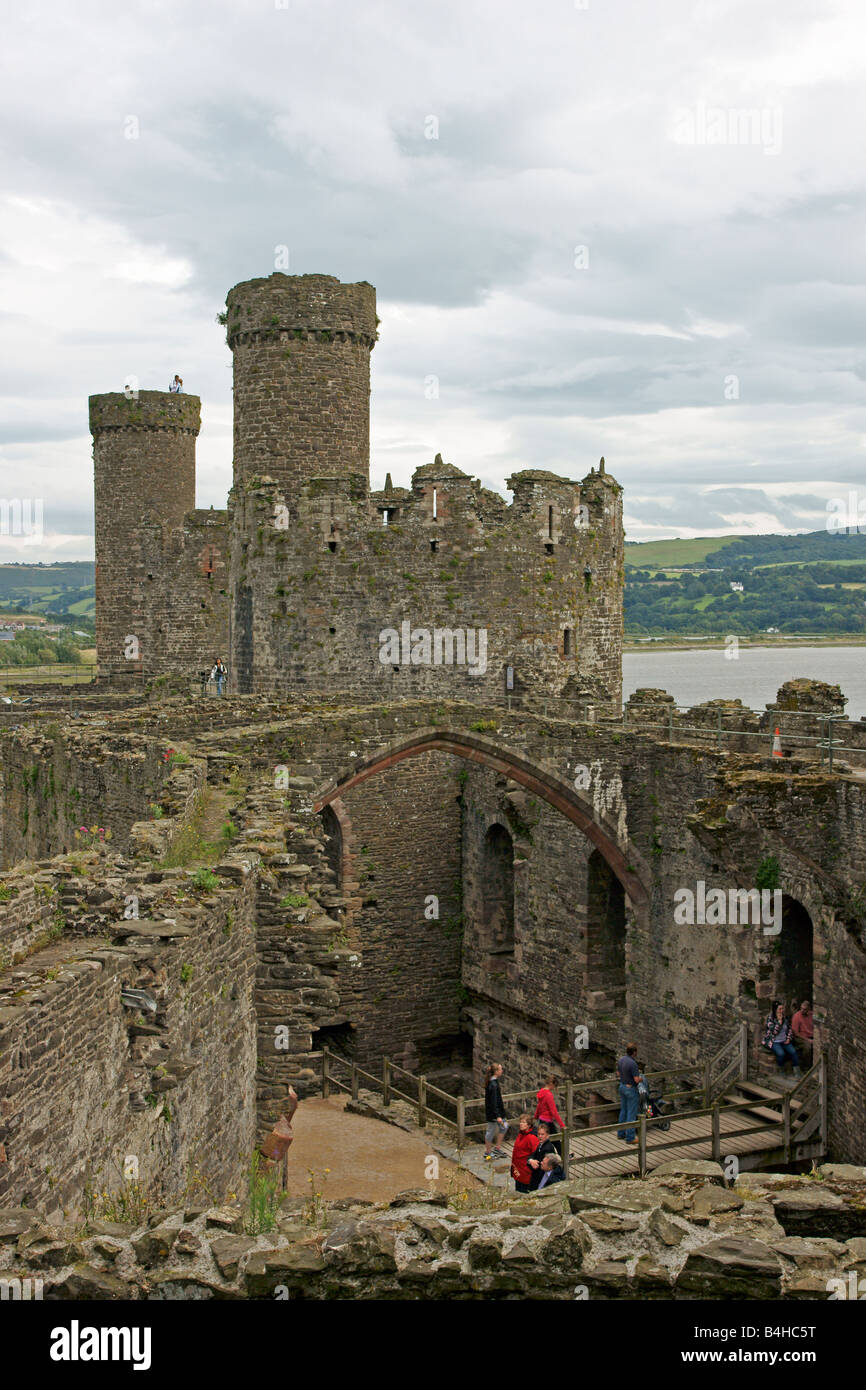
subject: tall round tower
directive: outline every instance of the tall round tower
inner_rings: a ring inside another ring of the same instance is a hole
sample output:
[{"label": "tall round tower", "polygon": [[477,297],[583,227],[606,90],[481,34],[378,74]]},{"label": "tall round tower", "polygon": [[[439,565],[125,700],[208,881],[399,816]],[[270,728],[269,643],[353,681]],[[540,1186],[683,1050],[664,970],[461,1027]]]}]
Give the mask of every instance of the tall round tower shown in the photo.
[{"label": "tall round tower", "polygon": [[90,396],[89,417],[94,443],[95,537],[96,567],[96,641],[100,676],[115,680],[145,676],[156,670],[156,656],[162,645],[160,613],[165,611],[169,581],[166,537],[183,527],[184,516],[195,507],[195,440],[200,428],[200,399],[195,396],[157,391],[142,391],[131,397],[121,392]]},{"label": "tall round tower", "polygon": [[369,490],[369,428],[370,352],[376,340],[376,296],[374,287],[364,282],[345,284],[327,275],[290,276],[276,273],[236,285],[227,295],[227,339],[234,358],[234,480],[236,485],[255,477],[271,476],[287,496],[312,479],[329,478],[351,483],[354,494]]}]

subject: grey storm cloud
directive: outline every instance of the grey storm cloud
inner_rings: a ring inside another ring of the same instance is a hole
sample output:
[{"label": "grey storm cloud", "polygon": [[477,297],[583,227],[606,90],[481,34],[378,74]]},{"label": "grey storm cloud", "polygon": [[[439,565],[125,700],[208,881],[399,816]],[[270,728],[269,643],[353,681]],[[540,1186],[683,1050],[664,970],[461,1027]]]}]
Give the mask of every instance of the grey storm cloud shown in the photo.
[{"label": "grey storm cloud", "polygon": [[[437,451],[499,490],[513,469],[536,466],[580,478],[602,453],[625,490],[629,533],[637,538],[690,531],[820,525],[827,498],[843,487],[865,487],[866,294],[860,256],[866,230],[866,133],[852,115],[865,74],[857,0],[800,1],[758,8],[727,0],[708,8],[673,0],[661,10],[630,0],[580,9],[570,0],[531,10],[515,1],[350,7],[336,0],[291,0],[285,5],[193,0],[179,7],[134,0],[107,19],[96,0],[69,7],[53,0],[6,23],[7,72],[0,107],[16,134],[2,158],[5,226],[0,263],[6,353],[0,491],[41,488],[54,537],[43,558],[86,549],[91,488],[85,397],[128,380],[164,388],[176,369],[203,401],[198,503],[222,505],[231,476],[231,359],[214,320],[232,283],[271,272],[283,247],[292,273],[318,271],[376,284],[382,325],[373,361],[372,476],[402,483]],[[773,149],[753,138],[718,146],[685,137],[707,108],[772,115]]]}]

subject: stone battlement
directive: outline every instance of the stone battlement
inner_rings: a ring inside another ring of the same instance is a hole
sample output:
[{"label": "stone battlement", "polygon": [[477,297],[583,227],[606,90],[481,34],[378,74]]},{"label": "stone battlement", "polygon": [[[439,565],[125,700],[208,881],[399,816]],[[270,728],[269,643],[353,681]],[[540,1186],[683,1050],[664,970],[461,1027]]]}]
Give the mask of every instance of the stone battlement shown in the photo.
[{"label": "stone battlement", "polygon": [[198,435],[201,422],[201,403],[199,397],[192,395],[151,390],[138,392],[136,396],[127,396],[123,391],[93,395],[89,399],[89,417],[91,433],[95,435],[108,430],[153,431],[179,431]]},{"label": "stone battlement", "polygon": [[240,334],[261,334],[266,339],[287,334],[304,333],[322,336],[322,341],[331,341],[327,336],[339,334],[364,341],[371,349],[377,337],[376,294],[374,287],[367,283],[345,284],[329,275],[290,276],[277,272],[268,277],[239,283],[230,290],[227,297],[227,339],[233,349]]}]

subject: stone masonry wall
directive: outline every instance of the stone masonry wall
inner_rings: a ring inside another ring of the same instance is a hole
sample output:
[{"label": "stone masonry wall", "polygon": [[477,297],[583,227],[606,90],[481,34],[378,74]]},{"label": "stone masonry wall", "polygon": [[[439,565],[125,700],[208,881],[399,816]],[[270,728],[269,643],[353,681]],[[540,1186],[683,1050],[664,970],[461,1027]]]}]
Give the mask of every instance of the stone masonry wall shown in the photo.
[{"label": "stone masonry wall", "polygon": [[[179,875],[164,889],[163,916],[119,923],[107,938],[75,942],[64,938],[30,956],[13,977],[0,975],[0,1136],[7,1159],[0,1166],[0,1203],[16,1205],[37,1204],[50,1211],[80,1212],[90,1190],[118,1189],[131,1159],[141,1185],[176,1199],[207,1186],[221,1192],[242,1182],[253,1138],[255,1036],[252,1003],[254,956],[251,886],[230,884],[197,902]],[[155,1015],[123,1006],[121,989],[127,987],[145,988],[158,1003]]]},{"label": "stone masonry wall", "polygon": [[[132,680],[150,670],[157,647],[157,631],[168,578],[163,551],[178,546],[185,514],[195,507],[195,441],[200,425],[200,402],[197,396],[142,390],[135,399],[119,392],[90,397],[90,426],[94,441],[95,537],[96,562],[96,633],[100,672],[110,678]],[[138,648],[131,647],[129,637],[137,639]]]},{"label": "stone masonry wall", "polygon": [[[512,668],[516,696],[565,693],[583,696],[602,709],[618,710],[621,696],[622,598],[622,517],[620,489],[607,474],[592,473],[579,484],[545,473],[521,473],[509,480],[515,495],[513,506],[450,466],[434,464],[416,471],[412,491],[399,498],[379,494],[369,503],[328,479],[290,491],[272,482],[249,479],[236,485],[230,501],[233,605],[231,624],[232,666],[239,691],[285,692],[332,688],[387,702],[426,695],[479,700],[504,698],[507,667]],[[381,636],[389,629],[400,636],[399,655],[392,659]],[[435,630],[461,635],[444,647],[436,664]],[[458,641],[475,643],[467,658],[462,659]],[[584,506],[588,524],[576,528]],[[385,509],[392,519],[382,526]]]},{"label": "stone masonry wall", "polygon": [[154,740],[113,737],[99,730],[60,721],[1,733],[3,756],[0,765],[0,864],[9,866],[24,858],[37,859],[76,849],[75,832],[82,826],[98,825],[109,830],[116,849],[125,846],[133,824],[149,816],[149,804],[158,800],[168,769]]},{"label": "stone masonry wall", "polygon": [[[466,1206],[452,1211],[447,1194],[425,1186],[400,1193],[388,1205],[345,1200],[324,1204],[313,1227],[302,1216],[303,1199],[287,1199],[278,1211],[275,1230],[253,1237],[242,1234],[243,1208],[233,1201],[215,1208],[201,1201],[161,1212],[158,1223],[117,1223],[112,1230],[46,1223],[38,1208],[7,1213],[0,1224],[0,1276],[10,1281],[38,1280],[46,1301],[198,1299],[416,1301],[589,1301],[591,1309],[609,1300],[717,1300],[749,1306],[768,1321],[776,1308],[853,1298],[863,1274],[866,1231],[866,1168],[822,1163],[816,1174],[744,1173],[727,1186],[721,1164],[695,1160],[668,1163],[644,1180],[575,1177],[523,1197],[500,1187],[467,1194]],[[807,1326],[813,1314],[802,1306],[802,1320]]]},{"label": "stone masonry wall", "polygon": [[[818,1047],[829,1059],[833,1156],[854,1157],[865,1111],[859,1003],[865,994],[861,871],[866,835],[862,784],[853,776],[824,774],[813,765],[671,745],[638,731],[442,701],[364,707],[308,701],[295,708],[257,698],[207,703],[207,727],[188,743],[195,763],[203,757],[212,771],[240,767],[262,801],[243,842],[246,858],[260,857],[266,869],[256,895],[262,933],[259,955],[259,1057],[279,1022],[289,1024],[289,1047],[260,1070],[260,1117],[284,1095],[285,1082],[313,1072],[310,1057],[322,1040],[373,1061],[383,1052],[431,1057],[469,1022],[475,1034],[477,1063],[498,1051],[514,1084],[533,1085],[540,1069],[609,1065],[611,1052],[633,1037],[644,1060],[658,1067],[705,1060],[746,1021],[754,1067],[765,1060],[754,1046],[767,1003],[783,982],[784,947],[755,924],[677,924],[674,895],[683,887],[751,888],[773,860],[780,890],[804,908],[812,922]],[[569,787],[583,768],[582,801],[646,896],[626,904],[623,1003],[582,933],[591,916],[587,874],[591,843],[558,809],[480,762],[485,747],[531,759],[536,770]],[[509,828],[515,850],[515,951],[499,984],[482,961],[476,932],[484,898],[478,848],[493,822]],[[161,747],[195,726],[195,711],[171,702],[135,716],[123,709],[95,730],[77,729],[74,747],[82,760],[92,732],[109,749]],[[371,777],[338,796],[344,852],[335,858],[311,806],[331,782],[378,753],[386,760]],[[466,762],[440,750],[394,762],[389,751],[405,737],[431,728],[459,730],[477,749]],[[440,923],[424,918],[424,898],[460,878],[463,900],[440,893]],[[123,758],[109,755],[99,765],[93,740],[94,763],[108,783],[123,785]],[[568,1037],[580,1022],[588,1026],[592,1057],[571,1057]],[[458,992],[459,944],[443,928],[451,917],[464,919],[463,995]],[[290,786],[275,797],[274,768],[287,766]],[[306,901],[281,906],[292,893]]]},{"label": "stone masonry wall", "polygon": [[[350,791],[343,800],[347,820],[344,847],[361,902],[346,939],[361,961],[350,974],[341,1008],[358,1030],[351,1048],[362,1065],[378,1061],[384,1053],[409,1069],[441,1065],[459,1043],[463,997],[460,981],[462,930],[460,917],[461,873],[458,761],[442,754],[430,753],[397,766]],[[438,917],[424,915],[437,910]]]},{"label": "stone masonry wall", "polygon": [[369,453],[369,361],[377,326],[375,289],[367,283],[343,284],[327,275],[287,276],[280,273],[236,285],[227,295],[227,341],[234,354],[234,459],[236,483],[254,476],[269,475],[289,490],[314,478],[359,478],[367,488]]},{"label": "stone masonry wall", "polygon": [[[463,957],[463,982],[472,997],[468,1007],[473,1026],[475,1083],[480,1087],[485,1067],[496,1059],[506,1068],[506,1091],[540,1084],[548,1069],[577,1080],[579,1057],[572,1045],[575,1024],[585,1021],[586,963],[585,869],[591,845],[563,815],[493,770],[472,767],[465,780],[463,797],[464,899],[465,947]],[[483,843],[492,824],[504,827],[512,837],[514,864],[514,950],[511,958],[488,955],[482,926],[489,879],[483,855]]]},{"label": "stone masonry wall", "polygon": [[41,939],[51,930],[57,911],[56,896],[52,886],[43,887],[35,882],[28,867],[4,876],[0,889],[0,970],[5,970],[20,956],[28,954],[34,942]]}]

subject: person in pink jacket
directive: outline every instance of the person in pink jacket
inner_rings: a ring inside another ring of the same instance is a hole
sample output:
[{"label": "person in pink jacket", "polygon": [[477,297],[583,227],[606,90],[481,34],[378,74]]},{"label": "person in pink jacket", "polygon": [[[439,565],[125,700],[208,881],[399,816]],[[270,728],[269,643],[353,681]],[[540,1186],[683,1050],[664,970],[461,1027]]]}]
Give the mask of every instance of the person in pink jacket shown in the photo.
[{"label": "person in pink jacket", "polygon": [[534,1119],[546,1121],[551,1127],[551,1132],[556,1133],[560,1129],[564,1129],[564,1123],[557,1109],[553,1089],[556,1083],[556,1077],[550,1076],[543,1087],[537,1091],[537,1102],[534,1114]]}]

